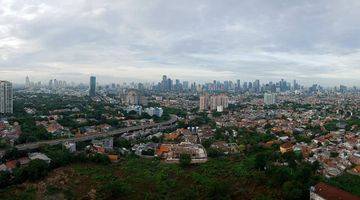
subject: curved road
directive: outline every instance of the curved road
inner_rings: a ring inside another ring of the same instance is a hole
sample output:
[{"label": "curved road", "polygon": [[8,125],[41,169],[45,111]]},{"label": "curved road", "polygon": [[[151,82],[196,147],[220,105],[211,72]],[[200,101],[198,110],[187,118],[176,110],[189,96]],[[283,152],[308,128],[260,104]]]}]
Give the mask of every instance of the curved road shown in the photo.
[{"label": "curved road", "polygon": [[171,119],[169,121],[158,123],[139,126],[128,127],[115,130],[103,133],[89,135],[79,136],[81,137],[68,138],[52,140],[42,141],[17,145],[15,147],[19,150],[25,150],[34,149],[38,148],[43,145],[54,145],[61,144],[65,142],[75,142],[91,140],[96,138],[112,136],[134,131],[143,130],[150,128],[167,126],[175,123],[178,119],[176,115],[171,115]]}]

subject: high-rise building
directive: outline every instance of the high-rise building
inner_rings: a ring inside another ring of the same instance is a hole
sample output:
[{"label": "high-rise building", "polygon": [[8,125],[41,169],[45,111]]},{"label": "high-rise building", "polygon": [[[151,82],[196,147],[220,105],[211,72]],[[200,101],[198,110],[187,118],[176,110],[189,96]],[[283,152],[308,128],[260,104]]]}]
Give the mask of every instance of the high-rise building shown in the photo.
[{"label": "high-rise building", "polygon": [[95,76],[91,76],[90,79],[90,83],[89,96],[92,97],[96,96],[96,78]]},{"label": "high-rise building", "polygon": [[229,102],[228,96],[224,95],[226,94],[215,95],[209,96],[208,94],[204,94],[206,95],[201,96],[199,102],[199,107],[200,111],[211,110],[221,110],[228,108],[228,100]]},{"label": "high-rise building", "polygon": [[271,105],[276,103],[276,94],[272,93],[265,93],[264,96],[264,104],[267,105]]},{"label": "high-rise building", "polygon": [[255,80],[254,84],[253,85],[253,89],[255,93],[256,91],[256,93],[260,92],[260,80]]},{"label": "high-rise building", "polygon": [[31,87],[31,83],[29,78],[30,77],[26,76],[25,84],[25,88],[28,89]]},{"label": "high-rise building", "polygon": [[13,96],[12,83],[7,81],[0,81],[0,114],[12,114],[13,112]]},{"label": "high-rise building", "polygon": [[208,94],[204,94],[206,95],[200,96],[199,103],[199,107],[200,111],[208,110],[209,101],[209,97]]}]

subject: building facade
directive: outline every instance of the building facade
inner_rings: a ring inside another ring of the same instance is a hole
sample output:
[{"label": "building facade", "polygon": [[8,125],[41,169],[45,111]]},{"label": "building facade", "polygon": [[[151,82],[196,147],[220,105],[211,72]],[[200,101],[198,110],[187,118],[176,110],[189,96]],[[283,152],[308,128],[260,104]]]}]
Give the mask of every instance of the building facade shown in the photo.
[{"label": "building facade", "polygon": [[200,111],[210,110],[214,110],[221,111],[224,109],[228,108],[229,97],[224,94],[217,95],[213,95],[209,96],[210,95],[206,94],[202,96],[201,96],[199,100],[199,107]]},{"label": "building facade", "polygon": [[89,96],[92,97],[96,96],[96,78],[95,76],[91,76],[90,79],[90,83]]},{"label": "building facade", "polygon": [[12,114],[13,112],[13,94],[12,83],[7,81],[0,81],[0,114]]},{"label": "building facade", "polygon": [[273,93],[265,93],[264,96],[264,104],[267,105],[271,105],[276,103],[276,95]]}]

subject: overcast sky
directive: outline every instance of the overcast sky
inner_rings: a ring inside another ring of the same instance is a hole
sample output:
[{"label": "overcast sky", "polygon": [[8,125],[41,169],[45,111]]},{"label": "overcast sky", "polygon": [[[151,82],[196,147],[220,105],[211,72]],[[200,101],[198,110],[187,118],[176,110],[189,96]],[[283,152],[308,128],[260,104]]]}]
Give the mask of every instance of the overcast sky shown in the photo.
[{"label": "overcast sky", "polygon": [[216,79],[221,80],[249,80],[258,79],[263,80],[296,79],[305,84],[316,83],[331,85],[342,83],[360,85],[360,0],[308,0],[248,0],[100,0],[48,0],[44,1],[28,0],[0,0],[0,79],[24,83],[26,74],[34,81],[42,81],[54,78],[77,82],[88,82],[88,75],[96,75],[99,82],[119,82],[133,80],[159,80],[164,73],[174,78],[203,81]]}]

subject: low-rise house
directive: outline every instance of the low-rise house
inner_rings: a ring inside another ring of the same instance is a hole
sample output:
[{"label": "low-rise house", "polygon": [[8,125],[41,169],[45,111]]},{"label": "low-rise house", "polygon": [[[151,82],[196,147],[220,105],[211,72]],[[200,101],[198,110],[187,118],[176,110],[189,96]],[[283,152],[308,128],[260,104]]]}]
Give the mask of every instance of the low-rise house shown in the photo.
[{"label": "low-rise house", "polygon": [[16,160],[9,160],[11,161],[7,161],[5,164],[8,171],[11,171],[17,167],[18,163],[18,161]]},{"label": "low-rise house", "polygon": [[111,151],[113,148],[113,137],[107,137],[109,138],[98,139],[94,139],[92,142],[93,146],[97,147],[101,147],[105,149],[107,151]]},{"label": "low-rise house", "polygon": [[7,166],[4,164],[0,164],[0,171],[7,171]]},{"label": "low-rise house", "polygon": [[280,146],[280,151],[281,153],[285,153],[293,151],[293,146],[295,146],[291,143],[285,143],[281,145]]},{"label": "low-rise house", "polygon": [[52,160],[45,155],[45,154],[37,152],[33,153],[29,153],[28,155],[30,160],[32,160],[39,159],[44,161],[48,163],[48,165],[51,161]]},{"label": "low-rise house", "polygon": [[30,162],[30,159],[27,157],[22,157],[18,159],[18,161],[21,166],[26,165]]},{"label": "low-rise house", "polygon": [[74,142],[65,142],[64,145],[66,149],[67,149],[72,153],[76,152],[76,143]]},{"label": "low-rise house", "polygon": [[157,156],[163,159],[167,162],[172,163],[178,163],[180,159],[180,155],[185,154],[186,154],[190,155],[191,159],[191,163],[203,163],[207,161],[207,154],[205,149],[202,145],[198,144],[194,144],[186,142],[183,142],[179,144],[161,144],[157,150],[156,153]]},{"label": "low-rise house", "polygon": [[360,174],[360,165],[358,165],[352,169],[352,171],[358,174]]},{"label": "low-rise house", "polygon": [[109,154],[108,157],[111,162],[118,162],[119,160],[119,156],[114,154]]},{"label": "low-rise house", "polygon": [[239,146],[235,143],[227,143],[224,141],[218,141],[214,142],[211,146],[211,148],[212,148],[216,149],[224,153],[225,154],[238,153],[240,149],[239,150]]}]

